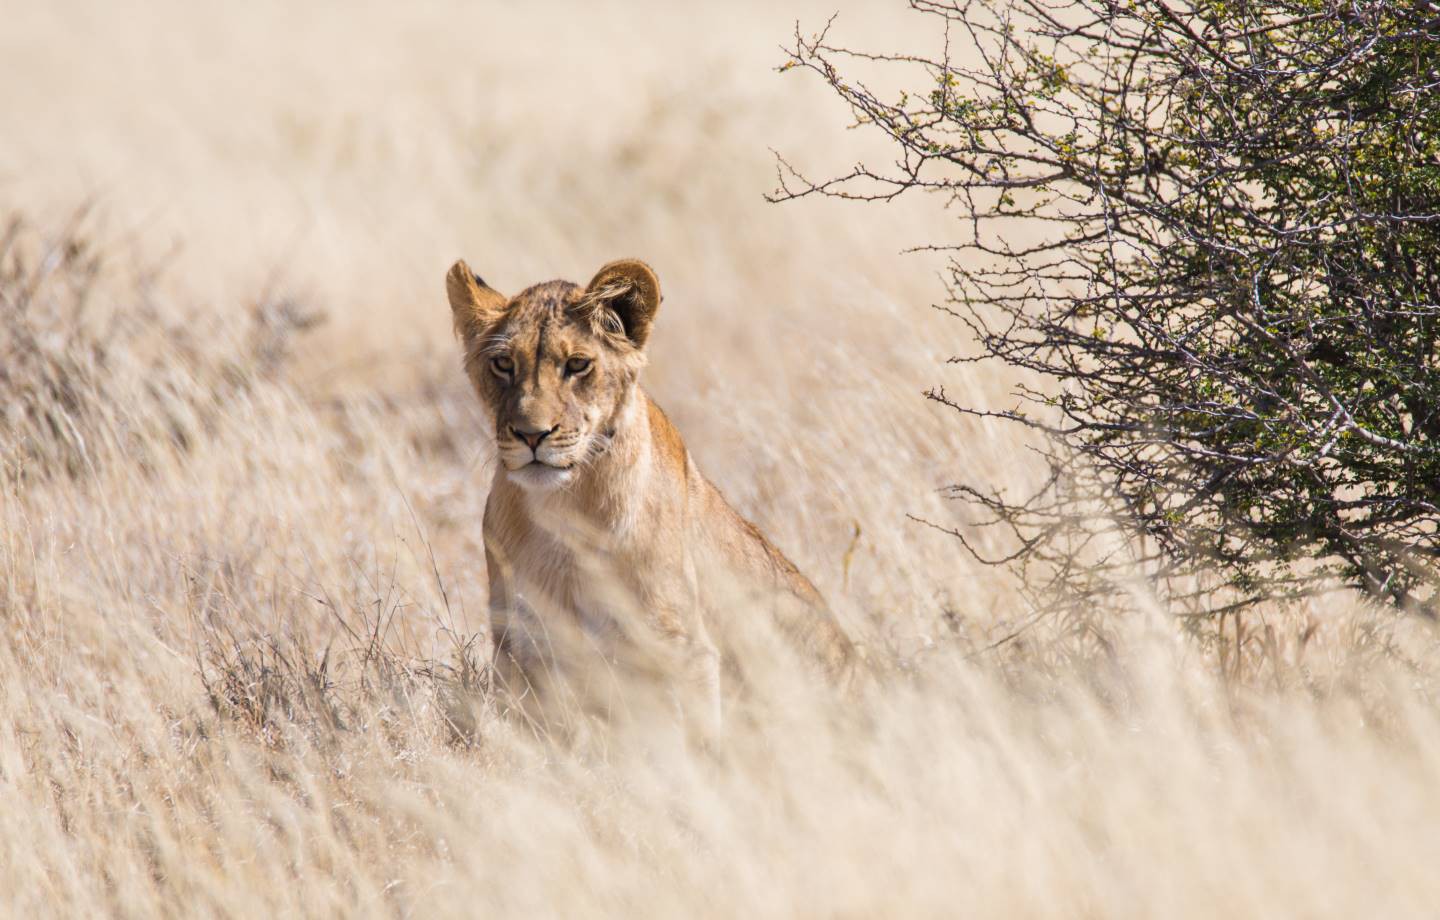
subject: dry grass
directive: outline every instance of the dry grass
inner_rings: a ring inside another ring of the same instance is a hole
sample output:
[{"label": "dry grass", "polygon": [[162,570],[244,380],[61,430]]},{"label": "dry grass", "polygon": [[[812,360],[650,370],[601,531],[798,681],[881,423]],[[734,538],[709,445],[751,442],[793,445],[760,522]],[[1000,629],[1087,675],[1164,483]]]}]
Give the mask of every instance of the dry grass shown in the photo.
[{"label": "dry grass", "polygon": [[[949,537],[908,521],[907,513],[964,526],[936,490],[959,475],[1012,488],[1026,483],[1023,445],[936,411],[918,395],[933,382],[977,400],[1004,401],[1008,381],[942,363],[966,345],[957,326],[926,308],[941,293],[930,262],[896,251],[947,232],[933,201],[865,208],[764,205],[774,146],[801,164],[843,165],[860,150],[819,88],[771,71],[794,17],[816,22],[830,7],[729,4],[709,10],[584,5],[538,13],[464,6],[73,5],[10,4],[0,42],[6,130],[0,138],[0,270],[0,905],[14,915],[1296,916],[1431,915],[1440,893],[1430,858],[1440,840],[1440,717],[1434,706],[1435,639],[1422,623],[1393,623],[1338,599],[1222,625],[1176,623],[1137,592],[1131,613],[1056,623],[1036,615],[1002,573],[973,567]],[[480,515],[492,462],[481,416],[460,375],[440,279],[460,254],[502,289],[557,275],[581,280],[608,258],[637,254],[656,264],[667,290],[646,379],[712,477],[805,568],[891,671],[879,692],[842,704],[785,679],[779,662],[757,662],[766,693],[733,704],[724,748],[703,754],[678,741],[666,720],[632,720],[560,742],[497,718],[485,693]],[[914,37],[912,16],[880,8],[845,10],[837,29]]]}]

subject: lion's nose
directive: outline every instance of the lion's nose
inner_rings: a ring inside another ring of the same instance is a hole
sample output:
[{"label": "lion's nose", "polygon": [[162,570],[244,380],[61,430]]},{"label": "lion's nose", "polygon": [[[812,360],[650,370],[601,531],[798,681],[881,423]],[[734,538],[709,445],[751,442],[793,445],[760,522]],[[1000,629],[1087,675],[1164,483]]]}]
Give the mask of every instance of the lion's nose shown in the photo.
[{"label": "lion's nose", "polygon": [[555,430],[558,426],[543,430],[528,430],[513,426],[512,425],[511,430],[513,434],[524,442],[533,450],[537,449],[541,442]]}]

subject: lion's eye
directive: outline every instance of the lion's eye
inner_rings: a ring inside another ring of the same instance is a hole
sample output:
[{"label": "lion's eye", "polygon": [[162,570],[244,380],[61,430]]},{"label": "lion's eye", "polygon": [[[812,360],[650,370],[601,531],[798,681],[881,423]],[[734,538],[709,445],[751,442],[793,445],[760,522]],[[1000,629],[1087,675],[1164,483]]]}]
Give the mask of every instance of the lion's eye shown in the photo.
[{"label": "lion's eye", "polygon": [[565,368],[567,375],[573,376],[582,374],[588,371],[592,365],[592,361],[586,357],[570,357],[566,363]]},{"label": "lion's eye", "polygon": [[512,374],[515,368],[513,359],[507,356],[497,356],[491,359],[492,370],[499,376],[508,377]]}]

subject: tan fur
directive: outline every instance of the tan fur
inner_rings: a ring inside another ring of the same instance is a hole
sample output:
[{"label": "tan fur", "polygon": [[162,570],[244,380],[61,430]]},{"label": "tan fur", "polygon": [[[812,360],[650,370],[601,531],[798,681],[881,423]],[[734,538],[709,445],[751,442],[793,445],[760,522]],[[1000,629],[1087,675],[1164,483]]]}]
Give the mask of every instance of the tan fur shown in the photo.
[{"label": "tan fur", "polygon": [[464,344],[466,372],[494,419],[499,459],[484,519],[497,666],[509,679],[531,686],[545,667],[563,667],[556,639],[580,637],[569,653],[613,655],[617,646],[655,650],[668,679],[684,679],[704,689],[708,722],[719,723],[720,658],[717,640],[760,606],[772,612],[777,626],[837,680],[848,678],[855,650],[811,583],[755,526],[740,516],[697,468],[678,431],[638,384],[646,341],[661,299],[658,278],[644,262],[624,260],[608,264],[583,288],[567,282],[545,282],[506,299],[457,261],[446,280],[457,332]]}]

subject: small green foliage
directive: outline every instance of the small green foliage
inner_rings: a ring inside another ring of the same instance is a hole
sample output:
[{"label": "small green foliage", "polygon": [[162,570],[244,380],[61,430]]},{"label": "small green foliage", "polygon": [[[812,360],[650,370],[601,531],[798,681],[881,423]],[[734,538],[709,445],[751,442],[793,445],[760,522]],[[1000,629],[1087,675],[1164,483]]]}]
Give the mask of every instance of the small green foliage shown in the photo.
[{"label": "small green foliage", "polygon": [[[1021,541],[1019,563],[1047,565],[1072,598],[1122,588],[1087,532],[1109,528],[1130,558],[1150,562],[1176,596],[1201,609],[1308,594],[1344,583],[1403,609],[1435,614],[1440,604],[1440,81],[1440,33],[1427,6],[1375,0],[1071,0],[1058,6],[1029,0],[977,0],[964,5],[924,4],[950,37],[967,36],[974,46],[925,63],[933,79],[927,107],[911,95],[905,130],[891,133],[904,154],[899,175],[862,170],[823,190],[856,198],[856,184],[876,181],[887,199],[912,187],[937,192],[962,210],[968,233],[951,265],[955,305],[986,358],[1028,372],[1051,385],[1020,393],[1038,411],[998,413],[1044,434],[1053,475],[1042,493],[1020,501],[961,485],[955,494],[980,504]],[[795,50],[860,112],[884,109],[864,91],[841,83],[819,45]],[[910,153],[946,151],[944,173]],[[1229,595],[1192,587],[1217,576]],[[943,400],[962,413],[994,411]],[[1093,522],[1098,507],[1111,509],[1102,526]]]}]

